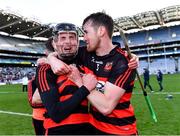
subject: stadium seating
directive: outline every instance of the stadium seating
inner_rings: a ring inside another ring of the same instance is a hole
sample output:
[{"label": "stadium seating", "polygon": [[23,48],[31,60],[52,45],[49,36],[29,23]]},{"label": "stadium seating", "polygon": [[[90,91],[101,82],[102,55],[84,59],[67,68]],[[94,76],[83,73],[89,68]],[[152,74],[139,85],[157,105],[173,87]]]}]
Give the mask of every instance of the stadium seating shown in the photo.
[{"label": "stadium seating", "polygon": [[[126,34],[129,45],[133,53],[138,55],[140,58],[140,68],[137,68],[141,75],[142,73],[144,68],[149,66],[149,69],[151,74],[155,74],[157,70],[157,69],[161,69],[164,73],[169,73],[180,72],[180,60],[179,56],[180,52],[180,25],[176,26],[166,27],[163,27],[152,30],[145,30],[134,33],[132,33]],[[45,42],[43,41],[34,40],[30,39],[22,39],[9,36],[0,35],[0,56],[1,56],[0,60],[0,64],[2,63],[4,64],[9,63],[16,64],[14,63],[20,64],[31,63],[35,64],[36,63],[36,59],[44,54],[45,46]],[[113,36],[113,42],[117,42],[120,43],[122,48],[124,48],[123,42],[120,36]],[[80,46],[85,46],[85,41],[84,43],[81,39],[80,42]],[[10,54],[8,53],[10,52],[5,53],[8,55],[5,55],[4,51],[11,51],[14,53]],[[148,64],[148,58],[150,58],[150,62]],[[168,62],[168,66],[168,68],[166,63],[164,62]],[[166,61],[165,60],[166,57]]]},{"label": "stadium seating", "polygon": [[4,36],[0,35],[0,49],[6,50],[17,51],[21,52],[34,53],[39,53],[43,54],[44,52],[45,46],[44,42],[40,41],[36,41],[24,39],[20,39],[12,37],[6,36]]},{"label": "stadium seating", "polygon": [[[180,57],[179,59],[180,51],[180,25],[176,25],[178,26],[165,27],[161,27],[157,29],[140,31],[135,33],[126,34],[127,39],[132,52],[140,57],[140,68],[137,68],[141,75],[143,72],[143,68],[150,66],[149,67],[150,73],[152,74],[156,74],[157,70],[159,69],[165,73],[171,73],[180,72]],[[121,47],[125,48],[124,47],[122,40],[119,36],[113,36],[113,41],[121,43]],[[148,64],[147,60],[150,58],[151,62]],[[178,57],[178,60],[174,59]]]},{"label": "stadium seating", "polygon": [[[167,42],[171,42],[176,41],[180,39],[180,25],[176,26],[168,27],[161,27],[157,29],[151,30],[147,30],[141,31],[134,33],[126,34],[128,41],[130,41],[129,44],[130,46],[134,45],[135,46],[151,44],[163,43]],[[114,36],[113,39],[113,41],[118,42],[122,44],[122,42],[121,38],[118,37],[120,36]],[[153,39],[149,40],[149,38],[150,37]]]}]

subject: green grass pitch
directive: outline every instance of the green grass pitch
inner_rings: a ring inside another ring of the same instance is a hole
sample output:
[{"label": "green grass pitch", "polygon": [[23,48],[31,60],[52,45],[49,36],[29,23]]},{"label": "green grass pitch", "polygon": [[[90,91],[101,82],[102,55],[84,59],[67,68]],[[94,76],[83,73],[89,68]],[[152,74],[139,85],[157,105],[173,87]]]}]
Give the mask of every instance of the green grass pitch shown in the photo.
[{"label": "green grass pitch", "polygon": [[[175,74],[171,75],[164,75],[164,79],[163,83],[164,87],[164,92],[158,92],[159,88],[157,81],[155,76],[151,76],[150,82],[155,92],[150,94],[150,91],[147,87],[147,91],[152,103],[152,104],[157,116],[158,121],[156,124],[152,119],[141,90],[138,81],[135,82],[135,86],[133,95],[132,99],[132,103],[134,107],[137,120],[137,124],[138,130],[140,135],[180,135],[180,96],[180,74]],[[31,116],[23,116],[11,114],[3,113],[1,111],[15,112],[20,113],[31,114],[32,110],[28,103],[27,98],[27,93],[22,91],[22,85],[4,85],[0,87],[0,135],[34,135],[34,131],[32,125]],[[170,94],[174,97],[171,99],[166,99],[166,95]]]}]

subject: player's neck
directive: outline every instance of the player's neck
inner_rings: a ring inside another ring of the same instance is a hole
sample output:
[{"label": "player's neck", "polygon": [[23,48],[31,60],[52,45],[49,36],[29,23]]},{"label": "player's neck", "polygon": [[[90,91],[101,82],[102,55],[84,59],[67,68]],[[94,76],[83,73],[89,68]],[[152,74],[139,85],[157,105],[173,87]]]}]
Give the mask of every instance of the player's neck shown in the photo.
[{"label": "player's neck", "polygon": [[96,50],[96,55],[99,56],[104,56],[110,53],[110,51],[116,46],[113,45],[111,40],[105,40],[101,41],[99,48]]}]

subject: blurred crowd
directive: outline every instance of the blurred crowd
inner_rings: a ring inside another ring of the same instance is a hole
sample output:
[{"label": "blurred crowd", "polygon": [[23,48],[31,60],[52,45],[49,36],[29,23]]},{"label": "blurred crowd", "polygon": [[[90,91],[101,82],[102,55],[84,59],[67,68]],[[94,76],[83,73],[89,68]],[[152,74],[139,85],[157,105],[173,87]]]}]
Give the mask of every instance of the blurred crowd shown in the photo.
[{"label": "blurred crowd", "polygon": [[35,74],[35,72],[36,68],[34,67],[0,67],[0,83],[3,83],[10,84],[16,81],[17,83],[17,81],[21,81],[23,77],[27,76],[28,80],[30,80]]}]

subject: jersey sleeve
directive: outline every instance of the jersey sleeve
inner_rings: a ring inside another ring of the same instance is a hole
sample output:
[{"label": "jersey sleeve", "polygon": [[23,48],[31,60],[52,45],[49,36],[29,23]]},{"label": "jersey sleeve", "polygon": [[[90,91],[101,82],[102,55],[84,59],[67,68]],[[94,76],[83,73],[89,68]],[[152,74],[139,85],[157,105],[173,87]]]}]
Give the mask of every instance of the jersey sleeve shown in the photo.
[{"label": "jersey sleeve", "polygon": [[62,101],[59,100],[60,93],[59,95],[58,88],[56,83],[57,77],[57,75],[55,75],[48,64],[47,64],[37,68],[37,77],[36,75],[37,84],[42,101],[47,111],[48,116],[54,121],[57,123],[61,121],[70,115],[75,108],[84,100],[89,93],[89,92],[86,87],[83,86],[78,89],[70,98],[62,102]]},{"label": "jersey sleeve", "polygon": [[128,60],[124,57],[125,58],[120,58],[122,59],[115,62],[117,63],[113,66],[110,76],[111,77],[107,80],[110,82],[115,85],[120,87],[121,88],[122,88],[127,91],[128,90],[132,90],[133,84],[134,86],[135,74],[135,70],[130,69],[128,66]]}]

